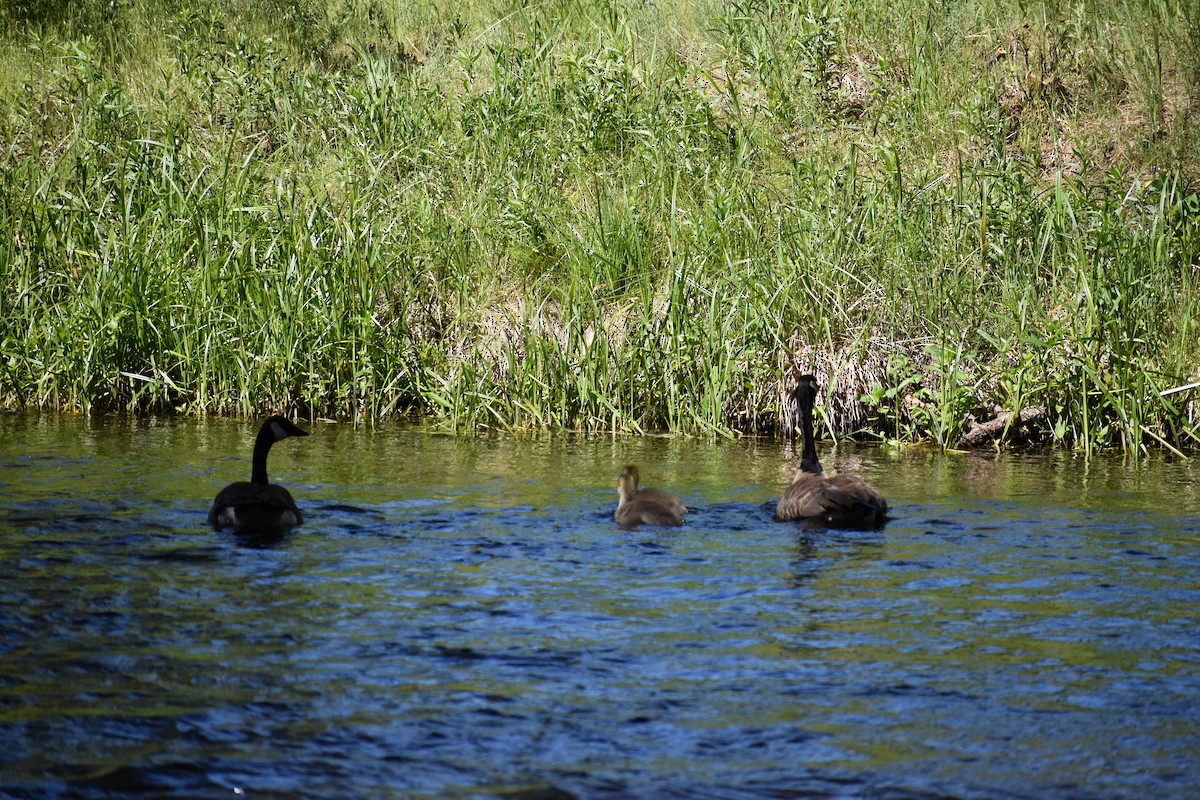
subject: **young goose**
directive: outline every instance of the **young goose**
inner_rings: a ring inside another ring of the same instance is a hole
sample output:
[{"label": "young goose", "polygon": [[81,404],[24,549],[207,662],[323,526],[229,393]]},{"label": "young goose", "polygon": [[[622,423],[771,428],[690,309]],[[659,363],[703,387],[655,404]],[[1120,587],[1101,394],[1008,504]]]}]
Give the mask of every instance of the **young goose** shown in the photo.
[{"label": "young goose", "polygon": [[266,464],[269,451],[273,443],[292,436],[307,436],[309,432],[304,431],[282,416],[273,416],[264,422],[258,433],[253,452],[251,480],[232,483],[217,495],[208,516],[208,523],[216,529],[231,527],[239,533],[281,534],[303,522],[303,517],[291,495],[284,487],[268,483]]},{"label": "young goose", "polygon": [[817,456],[814,440],[813,406],[817,393],[816,377],[804,374],[799,380],[795,393],[801,415],[802,453],[801,462],[790,486],[777,503],[776,518],[780,520],[815,519],[831,524],[861,527],[877,526],[885,521],[888,507],[886,501],[880,493],[859,477],[851,475],[840,475],[832,477],[825,475]]},{"label": "young goose", "polygon": [[617,485],[619,500],[613,517],[622,528],[630,528],[640,524],[665,525],[677,526],[683,524],[687,508],[678,498],[666,492],[651,488],[638,490],[639,473],[636,466],[627,466],[619,477]]}]

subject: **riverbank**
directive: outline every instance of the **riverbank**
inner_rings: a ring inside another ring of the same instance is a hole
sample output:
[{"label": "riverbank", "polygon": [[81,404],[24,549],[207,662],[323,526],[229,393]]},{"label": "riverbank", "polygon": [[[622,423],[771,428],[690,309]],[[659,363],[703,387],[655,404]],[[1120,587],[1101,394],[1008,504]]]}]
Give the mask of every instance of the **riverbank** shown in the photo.
[{"label": "riverbank", "polygon": [[914,3],[811,4],[674,2],[402,7],[381,2],[193,4],[191,12],[133,0],[7,11],[0,50],[0,225],[1,401],[8,406],[177,410],[188,414],[427,415],[460,426],[714,433],[779,430],[788,375],[798,369],[822,375],[828,431],[953,446],[976,420],[1040,405],[1047,413],[1028,436],[1074,447],[1193,447],[1200,438],[1195,390],[1161,394],[1196,381],[1200,354],[1200,25],[1179,2],[1084,5],[1064,16],[1016,2],[942,12]]}]

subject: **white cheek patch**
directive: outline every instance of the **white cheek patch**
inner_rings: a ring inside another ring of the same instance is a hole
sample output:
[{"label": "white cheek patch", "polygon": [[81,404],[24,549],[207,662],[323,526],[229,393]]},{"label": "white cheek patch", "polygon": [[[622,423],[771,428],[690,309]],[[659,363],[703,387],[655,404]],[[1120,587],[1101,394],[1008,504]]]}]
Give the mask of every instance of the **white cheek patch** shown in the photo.
[{"label": "white cheek patch", "polygon": [[273,437],[276,441],[281,440],[291,435],[278,420],[271,423],[271,428]]}]

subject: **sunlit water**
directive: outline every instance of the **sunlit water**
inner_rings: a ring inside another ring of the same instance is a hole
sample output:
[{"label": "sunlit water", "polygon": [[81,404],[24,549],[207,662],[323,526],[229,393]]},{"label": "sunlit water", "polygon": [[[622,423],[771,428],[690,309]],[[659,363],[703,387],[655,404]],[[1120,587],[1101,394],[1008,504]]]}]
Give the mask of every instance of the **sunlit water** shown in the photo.
[{"label": "sunlit water", "polygon": [[[1171,798],[1200,796],[1200,503],[1195,466],[1182,460],[1006,454],[970,455],[844,447],[825,464],[867,475],[893,502],[893,520],[880,532],[821,531],[771,520],[772,504],[789,476],[777,443],[570,437],[456,439],[411,429],[315,425],[312,436],[275,445],[271,478],[290,487],[310,520],[277,542],[248,541],[205,528],[208,504],[223,484],[247,477],[255,425],[224,421],[125,421],[0,415],[0,795],[16,797],[295,798],[521,797],[526,798]],[[645,484],[675,489],[694,510],[686,528],[619,531],[611,520],[616,476],[625,463],[638,463]]]}]

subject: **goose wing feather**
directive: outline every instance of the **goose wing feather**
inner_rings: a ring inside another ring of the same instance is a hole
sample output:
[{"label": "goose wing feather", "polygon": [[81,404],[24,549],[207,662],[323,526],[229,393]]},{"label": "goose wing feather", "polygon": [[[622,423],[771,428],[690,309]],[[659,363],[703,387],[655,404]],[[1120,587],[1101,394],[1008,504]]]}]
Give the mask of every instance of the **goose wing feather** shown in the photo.
[{"label": "goose wing feather", "polygon": [[679,498],[665,491],[653,488],[646,488],[638,491],[636,499],[659,506],[673,514],[681,516],[687,513],[687,508]]},{"label": "goose wing feather", "polygon": [[858,504],[872,506],[880,515],[884,515],[888,510],[887,502],[880,492],[861,478],[855,475],[838,475],[828,479],[829,484],[836,487],[854,498]]},{"label": "goose wing feather", "polygon": [[776,510],[776,517],[781,520],[805,519],[822,515],[827,507],[828,500],[825,495],[826,482],[824,476],[808,474],[798,476],[779,499]]}]

